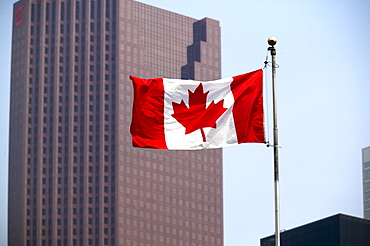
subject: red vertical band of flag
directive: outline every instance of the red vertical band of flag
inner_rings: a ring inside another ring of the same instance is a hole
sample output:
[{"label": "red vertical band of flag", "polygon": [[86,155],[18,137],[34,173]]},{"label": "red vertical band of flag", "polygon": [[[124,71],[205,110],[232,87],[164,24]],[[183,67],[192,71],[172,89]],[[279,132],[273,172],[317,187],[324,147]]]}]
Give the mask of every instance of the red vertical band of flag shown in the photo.
[{"label": "red vertical band of flag", "polygon": [[233,81],[231,84],[231,89],[235,99],[233,110],[234,121],[239,143],[246,143],[250,142],[261,143],[265,142],[264,129],[264,121],[263,98],[263,87],[262,83],[263,77],[263,70],[261,69],[249,73],[233,77]]},{"label": "red vertical band of flag", "polygon": [[129,78],[133,81],[134,91],[134,99],[132,115],[132,121],[130,130],[134,147],[150,148],[167,149],[164,133],[164,117],[163,113],[164,105],[164,92],[163,81],[161,78],[151,79],[142,79],[131,76]]}]

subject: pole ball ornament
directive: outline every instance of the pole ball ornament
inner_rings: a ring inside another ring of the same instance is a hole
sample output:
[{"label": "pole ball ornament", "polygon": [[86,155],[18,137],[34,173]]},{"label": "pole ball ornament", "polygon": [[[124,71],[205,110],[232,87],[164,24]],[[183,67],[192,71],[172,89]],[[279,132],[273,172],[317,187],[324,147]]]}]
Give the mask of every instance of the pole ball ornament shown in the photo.
[{"label": "pole ball ornament", "polygon": [[277,39],[274,37],[270,37],[268,40],[268,44],[272,46],[273,46],[277,43]]}]

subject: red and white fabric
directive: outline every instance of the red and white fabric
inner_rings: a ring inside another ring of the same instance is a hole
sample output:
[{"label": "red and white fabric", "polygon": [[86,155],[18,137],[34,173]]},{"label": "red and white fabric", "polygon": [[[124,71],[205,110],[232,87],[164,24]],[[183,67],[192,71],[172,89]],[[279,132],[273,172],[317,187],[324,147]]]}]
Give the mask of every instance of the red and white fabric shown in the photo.
[{"label": "red and white fabric", "polygon": [[160,78],[150,79],[143,79],[130,76],[134,87],[134,98],[131,128],[130,130],[134,147],[165,149],[180,149],[184,150],[218,148],[244,143],[265,143],[264,124],[263,93],[263,71],[260,69],[253,72],[237,76],[206,82],[198,81]]}]

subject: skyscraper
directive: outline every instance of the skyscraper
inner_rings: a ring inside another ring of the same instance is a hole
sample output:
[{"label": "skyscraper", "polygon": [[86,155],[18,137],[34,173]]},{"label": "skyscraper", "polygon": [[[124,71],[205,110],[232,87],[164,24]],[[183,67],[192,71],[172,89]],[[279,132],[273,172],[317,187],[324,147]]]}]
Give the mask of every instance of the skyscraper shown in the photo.
[{"label": "skyscraper", "polygon": [[370,145],[369,147],[363,148],[362,151],[362,157],[363,175],[363,204],[364,218],[366,219],[370,219]]},{"label": "skyscraper", "polygon": [[220,31],[219,22],[208,18],[197,20],[131,0],[20,0],[14,4],[12,48],[9,160],[8,245],[141,245],[145,246],[162,245],[223,245],[222,168],[222,151],[218,149],[203,151],[168,151],[131,148],[129,129],[131,119],[132,87],[128,77],[131,74],[138,77],[162,77],[207,80],[220,78]]}]

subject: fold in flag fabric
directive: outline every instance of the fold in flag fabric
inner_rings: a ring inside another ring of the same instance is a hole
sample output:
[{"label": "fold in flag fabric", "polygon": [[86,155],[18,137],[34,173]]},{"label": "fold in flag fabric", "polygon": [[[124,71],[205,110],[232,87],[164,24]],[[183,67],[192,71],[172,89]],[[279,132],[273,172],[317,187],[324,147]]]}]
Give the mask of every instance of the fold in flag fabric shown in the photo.
[{"label": "fold in flag fabric", "polygon": [[161,78],[145,79],[129,76],[133,83],[134,97],[131,127],[130,130],[134,147],[181,150],[219,148],[244,143],[265,143],[263,97],[263,71],[260,69],[246,74],[213,81],[199,81]]}]

